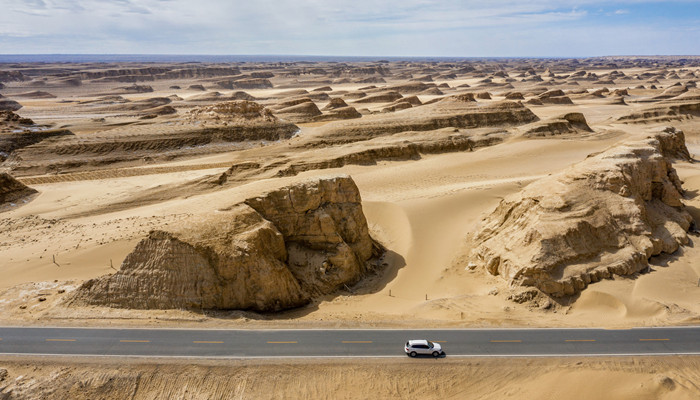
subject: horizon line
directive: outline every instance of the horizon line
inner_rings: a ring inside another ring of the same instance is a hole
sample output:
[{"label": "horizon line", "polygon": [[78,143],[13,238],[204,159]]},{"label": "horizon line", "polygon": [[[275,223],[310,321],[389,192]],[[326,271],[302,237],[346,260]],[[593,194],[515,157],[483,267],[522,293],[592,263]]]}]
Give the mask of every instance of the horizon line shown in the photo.
[{"label": "horizon line", "polygon": [[51,52],[49,53],[0,53],[0,57],[46,56],[156,56],[165,57],[169,56],[186,57],[289,57],[336,58],[375,58],[379,59],[386,58],[392,59],[413,58],[485,59],[496,59],[500,58],[507,59],[525,59],[529,58],[538,59],[578,59],[619,57],[623,58],[634,57],[646,58],[663,57],[696,57],[700,58],[700,54],[619,54],[597,55],[551,55],[547,56],[543,55],[528,55],[524,56],[506,55],[475,55],[473,56],[463,55],[351,55],[313,54],[299,54],[269,53],[249,54],[241,53],[219,54],[197,53],[55,53]]}]

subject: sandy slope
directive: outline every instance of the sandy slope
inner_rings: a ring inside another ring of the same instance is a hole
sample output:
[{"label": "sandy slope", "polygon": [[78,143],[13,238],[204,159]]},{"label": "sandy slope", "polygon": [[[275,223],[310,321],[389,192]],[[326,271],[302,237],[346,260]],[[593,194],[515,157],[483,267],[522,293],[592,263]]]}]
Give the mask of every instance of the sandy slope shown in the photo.
[{"label": "sandy slope", "polygon": [[520,399],[525,398],[566,399],[679,399],[694,399],[700,396],[700,357],[672,357],[634,358],[560,358],[525,359],[419,360],[407,359],[377,360],[215,361],[199,361],[191,365],[180,365],[176,362],[102,359],[75,362],[67,360],[60,366],[36,359],[10,359],[0,361],[0,370],[7,369],[7,377],[0,384],[0,396],[10,392],[19,398],[34,399],[124,399],[180,398],[186,399],[226,398],[239,399],[314,398],[354,399],[363,398],[442,399]]}]

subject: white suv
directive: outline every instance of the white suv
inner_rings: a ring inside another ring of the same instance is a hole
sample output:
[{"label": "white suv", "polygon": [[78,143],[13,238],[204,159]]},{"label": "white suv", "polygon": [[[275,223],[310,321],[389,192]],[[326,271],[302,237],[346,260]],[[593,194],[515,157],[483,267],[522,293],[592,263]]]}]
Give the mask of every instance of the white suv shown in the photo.
[{"label": "white suv", "polygon": [[415,357],[419,354],[431,355],[435,357],[440,356],[443,352],[440,344],[431,342],[427,340],[409,340],[405,345],[405,353],[412,357]]}]

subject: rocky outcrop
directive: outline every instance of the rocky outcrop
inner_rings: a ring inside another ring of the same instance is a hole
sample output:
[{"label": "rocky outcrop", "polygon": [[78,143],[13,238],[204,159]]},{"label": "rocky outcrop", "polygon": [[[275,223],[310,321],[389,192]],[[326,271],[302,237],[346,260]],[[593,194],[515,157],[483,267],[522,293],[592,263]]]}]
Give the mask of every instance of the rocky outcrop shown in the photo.
[{"label": "rocky outcrop", "polygon": [[322,115],[322,113],[318,108],[314,102],[307,98],[306,100],[291,106],[276,109],[274,113],[285,120],[293,122],[305,122],[313,119],[318,116]]},{"label": "rocky outcrop", "polygon": [[[157,124],[142,125],[136,134],[130,127],[117,128],[95,133],[87,137],[75,137],[69,131],[59,140],[42,140],[49,135],[58,135],[59,131],[47,131],[16,133],[0,136],[0,152],[16,152],[5,164],[15,176],[81,169],[113,168],[115,164],[141,162],[146,158],[150,160],[169,160],[184,155],[208,154],[236,149],[241,142],[253,142],[276,141],[291,138],[299,129],[296,125],[278,119],[267,109],[258,103],[246,101],[232,101],[194,108],[177,118],[178,123],[169,126],[167,131]],[[142,111],[147,118],[172,113],[176,109],[169,109],[167,105]]]},{"label": "rocky outcrop", "polygon": [[657,103],[652,106],[645,107],[638,111],[633,112],[627,115],[621,117],[617,120],[624,123],[642,123],[659,122],[675,120],[681,120],[700,116],[700,101],[696,100],[686,99],[675,101],[672,99]]},{"label": "rocky outcrop", "polygon": [[33,91],[29,92],[21,93],[13,95],[13,97],[17,97],[31,99],[49,99],[56,98],[56,96],[48,92],[42,91]]},{"label": "rocky outcrop", "polygon": [[120,104],[107,106],[106,107],[96,108],[95,111],[112,112],[149,112],[159,107],[172,103],[171,99],[164,97],[156,97],[135,101],[128,101]]},{"label": "rocky outcrop", "polygon": [[[500,143],[508,136],[507,132],[497,132],[475,135],[455,133],[455,129],[445,128],[440,130],[432,131],[428,133],[420,132],[408,132],[398,135],[397,140],[385,140],[381,137],[363,142],[363,150],[350,151],[341,156],[321,161],[303,161],[293,163],[277,171],[277,176],[294,176],[304,171],[334,168],[340,168],[346,165],[373,165],[380,161],[399,161],[420,159],[423,155],[462,151],[472,151],[479,148],[492,146]],[[228,171],[221,177],[226,179]]]},{"label": "rocky outcrop", "polygon": [[101,305],[125,308],[249,309],[259,311],[276,311],[304,305],[317,296],[331,293],[346,285],[355,283],[372,269],[371,260],[380,254],[380,248],[369,235],[358,189],[350,176],[339,176],[300,183],[263,194],[210,216],[187,221],[172,232],[153,231],[123,261],[120,272],[85,282],[68,302],[74,305]]},{"label": "rocky outcrop", "polygon": [[373,94],[359,99],[354,102],[359,104],[370,103],[389,103],[397,100],[403,97],[400,93],[393,91],[382,92],[377,94]]},{"label": "rocky outcrop", "polygon": [[273,72],[267,71],[263,71],[259,72],[253,72],[249,75],[253,78],[272,78],[275,76]]},{"label": "rocky outcrop", "polygon": [[318,141],[325,144],[336,141],[345,143],[364,140],[379,136],[391,135],[402,132],[415,131],[430,131],[443,128],[467,128],[471,129],[480,128],[517,126],[537,121],[538,117],[530,110],[521,103],[507,101],[490,103],[486,105],[481,105],[473,100],[473,95],[467,94],[441,99],[433,103],[405,110],[400,113],[388,113],[366,116],[355,121],[346,121],[341,124],[331,123],[321,128],[322,134],[318,137]]},{"label": "rocky outcrop", "polygon": [[570,98],[566,96],[566,95],[562,90],[558,89],[550,90],[541,94],[536,98],[543,104],[573,104]]},{"label": "rocky outcrop", "polygon": [[344,284],[352,284],[368,271],[367,261],[379,253],[379,248],[369,235],[366,219],[362,211],[360,194],[353,180],[347,176],[317,180],[275,191],[244,201],[280,229],[287,246],[289,267],[305,293],[312,295],[326,294],[336,290]]},{"label": "rocky outcrop", "polygon": [[414,82],[409,82],[397,85],[391,86],[388,89],[399,93],[403,95],[412,94],[416,94],[436,86],[433,84],[428,84],[418,81],[412,81]]},{"label": "rocky outcrop", "polygon": [[16,111],[22,108],[23,107],[21,104],[16,101],[10,99],[4,98],[0,98],[0,111]]},{"label": "rocky outcrop", "polygon": [[588,125],[584,115],[582,113],[572,112],[548,120],[535,123],[527,127],[523,136],[528,137],[540,137],[555,136],[571,134],[589,133],[593,131]]},{"label": "rocky outcrop", "polygon": [[550,97],[536,99],[542,104],[553,105],[568,105],[573,104],[572,100],[569,97],[565,96],[561,96],[559,97]]},{"label": "rocky outcrop", "polygon": [[182,79],[205,78],[240,74],[240,70],[235,67],[213,67],[178,68],[164,67],[128,68],[81,72],[73,76],[85,80],[90,80],[95,79],[117,81],[152,80],[161,79]]},{"label": "rocky outcrop", "polygon": [[261,89],[272,88],[273,84],[267,79],[261,78],[251,78],[247,79],[243,79],[233,82],[232,87],[234,89]]},{"label": "rocky outcrop", "polygon": [[47,129],[43,127],[35,125],[31,119],[22,117],[11,111],[0,111],[0,161],[4,161],[15,151],[40,142],[47,139],[59,136],[74,136],[71,131],[63,129]]},{"label": "rocky outcrop", "polygon": [[536,181],[518,193],[501,201],[496,210],[484,219],[481,230],[476,234],[472,260],[493,275],[500,275],[513,287],[534,287],[547,294],[556,297],[572,295],[584,289],[588,284],[613,275],[629,275],[647,269],[649,258],[662,252],[671,253],[688,242],[687,232],[694,222],[681,201],[683,191],[680,180],[671,165],[671,158],[688,156],[683,133],[671,128],[648,139],[619,146],[591,157],[559,174]]},{"label": "rocky outcrop", "polygon": [[37,191],[25,185],[18,181],[10,175],[6,173],[0,173],[0,210],[8,206],[13,203],[16,203],[38,192]]},{"label": "rocky outcrop", "polygon": [[273,116],[272,112],[263,106],[255,102],[246,100],[238,100],[218,103],[210,106],[197,107],[187,112],[187,118],[192,121],[205,121],[221,123],[251,123],[255,122],[262,123],[275,123],[279,121]]},{"label": "rocky outcrop", "polygon": [[505,99],[510,100],[523,100],[525,99],[522,93],[518,92],[510,92],[505,95]]},{"label": "rocky outcrop", "polygon": [[242,100],[255,101],[256,99],[255,97],[243,91],[235,91],[230,97],[231,100]]},{"label": "rocky outcrop", "polygon": [[0,82],[20,82],[25,81],[31,79],[27,77],[22,73],[23,72],[18,71],[0,71]]},{"label": "rocky outcrop", "polygon": [[28,118],[24,118],[15,113],[11,111],[0,111],[0,132],[8,132],[12,130],[22,129],[34,125],[34,121]]},{"label": "rocky outcrop", "polygon": [[153,87],[146,85],[139,85],[135,84],[130,86],[120,87],[113,89],[109,95],[126,94],[133,94],[150,93],[154,91]]},{"label": "rocky outcrop", "polygon": [[347,103],[341,98],[332,98],[328,103],[322,110],[324,111],[328,111],[340,108],[348,107]]},{"label": "rocky outcrop", "polygon": [[314,121],[322,121],[337,120],[350,119],[361,118],[362,116],[354,107],[348,106],[346,107],[334,108],[321,115],[314,117]]}]

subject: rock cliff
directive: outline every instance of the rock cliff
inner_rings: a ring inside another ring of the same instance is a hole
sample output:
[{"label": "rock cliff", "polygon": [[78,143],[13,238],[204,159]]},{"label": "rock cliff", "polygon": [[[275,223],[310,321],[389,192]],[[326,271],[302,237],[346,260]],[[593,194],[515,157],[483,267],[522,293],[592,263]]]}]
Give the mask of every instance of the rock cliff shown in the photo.
[{"label": "rock cliff", "polygon": [[69,300],[70,304],[86,304],[128,308],[249,309],[259,311],[276,311],[304,305],[316,296],[330,293],[356,282],[371,269],[369,262],[380,254],[380,248],[369,235],[358,189],[350,177],[340,176],[295,184],[252,198],[206,218],[192,219],[171,232],[155,231],[140,242],[124,261],[119,272],[85,282]]},{"label": "rock cliff", "polygon": [[647,269],[649,258],[662,252],[671,253],[688,242],[687,232],[694,222],[681,201],[683,190],[679,179],[670,163],[672,158],[689,158],[683,133],[670,128],[648,139],[619,146],[591,157],[558,174],[536,181],[515,195],[502,200],[494,212],[484,219],[481,230],[476,234],[472,260],[493,275],[500,275],[513,287],[534,287],[553,297],[572,295],[584,289],[588,284],[613,275],[629,275]]}]

